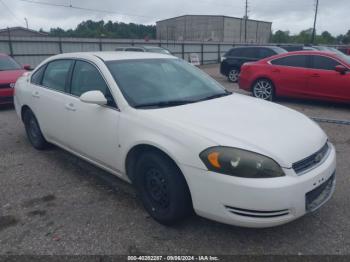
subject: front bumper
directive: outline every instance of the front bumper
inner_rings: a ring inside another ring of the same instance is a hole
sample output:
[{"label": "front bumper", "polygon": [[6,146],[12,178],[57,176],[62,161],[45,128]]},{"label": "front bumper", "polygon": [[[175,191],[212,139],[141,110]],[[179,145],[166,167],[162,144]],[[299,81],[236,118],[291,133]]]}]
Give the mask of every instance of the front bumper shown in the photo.
[{"label": "front bumper", "polygon": [[[308,213],[316,210],[330,199],[334,192],[335,188],[335,183],[336,155],[334,147],[330,143],[330,152],[323,164],[312,170],[298,177],[292,169],[285,169],[286,177],[266,179],[248,179],[229,176],[187,166],[182,165],[181,167],[190,188],[194,210],[199,215],[220,222],[237,226],[261,228],[277,226],[294,220]],[[319,201],[310,206],[310,195],[312,195],[312,201]],[[328,189],[327,193],[324,189],[317,190],[322,187]],[[323,185],[328,182],[327,188]]]},{"label": "front bumper", "polygon": [[0,104],[12,104],[13,102],[13,88],[7,88],[3,89],[0,89]]}]

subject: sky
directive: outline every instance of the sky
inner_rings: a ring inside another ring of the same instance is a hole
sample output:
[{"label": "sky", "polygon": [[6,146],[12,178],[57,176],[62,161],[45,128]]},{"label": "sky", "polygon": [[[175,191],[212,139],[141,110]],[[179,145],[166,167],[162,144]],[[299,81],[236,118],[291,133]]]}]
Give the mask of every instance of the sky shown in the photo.
[{"label": "sky", "polygon": [[[156,21],[180,15],[189,14],[222,15],[243,17],[245,8],[245,0],[127,0],[0,0],[0,28],[16,26],[26,26],[24,18],[28,20],[29,28],[37,30],[41,28],[47,31],[51,28],[60,27],[66,29],[74,28],[82,21],[90,19],[95,21],[104,20],[109,20],[130,23],[155,24]],[[249,0],[249,18],[273,22],[272,27],[273,31],[279,30],[288,31],[293,34],[312,27],[314,17],[316,0]],[[333,35],[345,34],[350,28],[350,0],[320,0],[317,26],[317,32],[329,31]],[[87,8],[93,11],[45,5],[45,3]],[[32,2],[39,2],[44,3],[40,5]]]}]

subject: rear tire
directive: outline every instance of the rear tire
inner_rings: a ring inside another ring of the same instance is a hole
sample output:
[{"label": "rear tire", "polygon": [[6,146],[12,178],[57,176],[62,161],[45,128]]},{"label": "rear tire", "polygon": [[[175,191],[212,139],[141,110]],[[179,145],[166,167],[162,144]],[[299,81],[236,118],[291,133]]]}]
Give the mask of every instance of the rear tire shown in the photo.
[{"label": "rear tire", "polygon": [[33,147],[39,150],[43,150],[49,147],[49,144],[45,139],[42,133],[38,122],[32,111],[28,109],[23,114],[23,120],[28,138]]},{"label": "rear tire", "polygon": [[231,69],[228,74],[228,81],[234,83],[238,82],[239,70],[237,69]]},{"label": "rear tire", "polygon": [[269,79],[265,79],[261,78],[263,79],[259,79],[253,84],[252,91],[254,97],[262,99],[268,101],[273,101],[275,98],[275,89],[273,83]]},{"label": "rear tire", "polygon": [[136,172],[134,182],[144,206],[148,213],[158,222],[165,225],[172,225],[181,221],[190,215],[192,211],[192,203],[190,193],[186,182],[181,172],[174,162],[166,156],[155,151],[150,151],[141,155],[136,164]]}]

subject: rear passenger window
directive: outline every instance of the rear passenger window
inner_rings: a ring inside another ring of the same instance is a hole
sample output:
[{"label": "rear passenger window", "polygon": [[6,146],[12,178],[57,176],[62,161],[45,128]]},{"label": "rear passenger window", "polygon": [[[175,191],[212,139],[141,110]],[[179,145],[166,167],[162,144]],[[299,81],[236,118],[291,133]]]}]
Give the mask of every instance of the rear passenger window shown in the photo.
[{"label": "rear passenger window", "polygon": [[43,78],[42,83],[42,85],[51,89],[57,90],[58,91],[65,92],[66,90],[67,77],[68,77],[70,69],[72,65],[72,61],[70,60],[55,60],[57,61],[50,62],[46,68]]},{"label": "rear passenger window", "polygon": [[271,64],[276,65],[284,66],[295,67],[307,68],[308,66],[307,59],[308,61],[307,56],[303,55],[294,55],[290,56],[277,59],[271,61]]},{"label": "rear passenger window", "polygon": [[41,67],[32,75],[31,79],[31,83],[37,85],[41,85],[42,80],[43,76],[43,75],[45,71],[46,66],[45,65]]},{"label": "rear passenger window", "polygon": [[311,64],[313,69],[330,70],[335,70],[336,65],[340,65],[340,63],[333,59],[323,56],[312,56],[312,64]]},{"label": "rear passenger window", "polygon": [[240,51],[240,52],[239,56],[242,57],[247,58],[251,58],[253,59],[258,58],[258,49],[256,48],[242,48]]}]

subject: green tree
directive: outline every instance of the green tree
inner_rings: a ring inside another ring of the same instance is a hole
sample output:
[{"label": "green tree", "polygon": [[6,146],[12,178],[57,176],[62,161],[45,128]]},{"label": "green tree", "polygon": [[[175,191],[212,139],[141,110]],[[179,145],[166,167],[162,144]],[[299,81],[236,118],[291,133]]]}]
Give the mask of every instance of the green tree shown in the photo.
[{"label": "green tree", "polygon": [[272,35],[272,42],[275,43],[288,43],[290,40],[289,31],[283,31],[279,30],[275,32],[276,33]]}]

